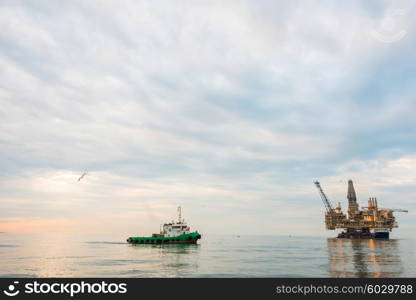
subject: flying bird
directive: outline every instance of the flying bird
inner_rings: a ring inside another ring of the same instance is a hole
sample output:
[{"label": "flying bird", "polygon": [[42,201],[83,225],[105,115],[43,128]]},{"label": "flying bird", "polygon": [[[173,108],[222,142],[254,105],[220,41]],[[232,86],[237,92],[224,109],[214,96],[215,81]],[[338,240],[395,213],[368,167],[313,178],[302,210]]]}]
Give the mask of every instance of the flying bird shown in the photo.
[{"label": "flying bird", "polygon": [[84,178],[84,176],[88,173],[84,172],[78,179],[78,181],[79,181]]}]

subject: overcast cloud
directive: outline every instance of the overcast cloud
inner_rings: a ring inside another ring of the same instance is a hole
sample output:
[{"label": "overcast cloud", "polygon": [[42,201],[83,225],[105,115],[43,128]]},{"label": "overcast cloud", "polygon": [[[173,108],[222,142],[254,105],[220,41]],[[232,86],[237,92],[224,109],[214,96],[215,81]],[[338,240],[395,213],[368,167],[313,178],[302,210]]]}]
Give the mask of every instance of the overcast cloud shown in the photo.
[{"label": "overcast cloud", "polygon": [[[0,231],[69,231],[116,232],[122,236],[157,231],[160,223],[175,217],[177,205],[182,205],[185,217],[195,229],[208,233],[324,235],[323,207],[312,180],[319,179],[333,202],[346,203],[346,181],[350,178],[355,181],[360,204],[365,205],[367,197],[376,196],[383,207],[410,209],[410,213],[397,215],[401,228],[393,234],[399,236],[413,235],[415,230],[416,156],[415,105],[416,68],[415,4],[411,1],[349,1],[345,3],[329,1],[159,1],[0,1]],[[85,171],[89,173],[82,181],[76,179]]]}]

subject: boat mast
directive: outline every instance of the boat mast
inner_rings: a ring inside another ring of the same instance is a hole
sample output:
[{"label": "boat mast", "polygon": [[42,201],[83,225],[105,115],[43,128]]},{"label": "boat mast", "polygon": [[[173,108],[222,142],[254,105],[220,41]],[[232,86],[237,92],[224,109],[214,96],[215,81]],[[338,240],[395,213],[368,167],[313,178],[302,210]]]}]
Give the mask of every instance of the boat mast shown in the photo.
[{"label": "boat mast", "polygon": [[181,217],[181,206],[178,206],[178,223],[181,223],[182,218]]}]

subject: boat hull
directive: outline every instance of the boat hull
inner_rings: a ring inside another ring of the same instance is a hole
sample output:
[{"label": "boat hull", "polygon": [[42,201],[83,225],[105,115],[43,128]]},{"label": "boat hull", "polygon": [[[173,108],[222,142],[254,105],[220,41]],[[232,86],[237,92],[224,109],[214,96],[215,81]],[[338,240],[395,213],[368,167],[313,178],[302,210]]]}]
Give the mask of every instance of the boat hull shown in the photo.
[{"label": "boat hull", "polygon": [[179,235],[174,237],[129,237],[127,240],[128,243],[133,244],[157,244],[161,245],[166,244],[197,244],[198,239],[200,239],[202,235],[197,232],[192,233]]}]

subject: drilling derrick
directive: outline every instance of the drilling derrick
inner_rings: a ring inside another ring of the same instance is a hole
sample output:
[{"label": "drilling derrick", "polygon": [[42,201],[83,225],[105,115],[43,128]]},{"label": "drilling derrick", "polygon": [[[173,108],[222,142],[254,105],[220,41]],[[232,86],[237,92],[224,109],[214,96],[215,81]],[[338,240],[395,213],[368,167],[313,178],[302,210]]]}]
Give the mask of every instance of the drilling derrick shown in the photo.
[{"label": "drilling derrick", "polygon": [[314,182],[319,192],[326,209],[325,218],[326,227],[328,230],[343,229],[344,231],[339,234],[337,238],[389,238],[389,233],[394,228],[398,227],[393,212],[407,212],[407,210],[399,209],[379,209],[376,198],[369,198],[367,207],[364,207],[360,210],[352,180],[348,180],[348,185],[347,195],[348,203],[348,217],[343,213],[340,204],[334,209],[331,203],[322,189],[318,181]]},{"label": "drilling derrick", "polygon": [[356,195],[352,180],[349,180],[348,183],[348,190],[347,194],[348,204],[348,216],[350,220],[356,220],[359,214],[359,207],[357,201]]}]

